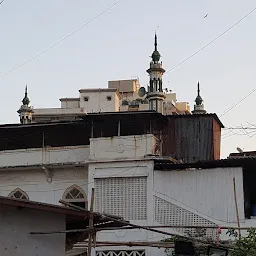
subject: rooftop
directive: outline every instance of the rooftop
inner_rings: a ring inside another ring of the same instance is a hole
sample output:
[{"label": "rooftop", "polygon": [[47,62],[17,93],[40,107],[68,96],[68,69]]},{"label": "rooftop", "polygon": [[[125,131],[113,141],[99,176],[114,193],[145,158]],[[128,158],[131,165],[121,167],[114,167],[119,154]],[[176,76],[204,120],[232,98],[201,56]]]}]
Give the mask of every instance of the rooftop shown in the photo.
[{"label": "rooftop", "polygon": [[118,122],[120,121],[121,125],[120,132],[121,136],[148,134],[152,127],[154,131],[159,131],[163,125],[172,120],[179,118],[190,120],[196,118],[200,120],[207,117],[210,117],[217,121],[222,128],[223,126],[216,114],[186,115],[175,115],[165,116],[153,111],[144,111],[132,112],[126,111],[124,112],[91,113],[81,116],[82,120],[72,121],[62,121],[25,124],[6,124],[0,125],[0,151],[7,150],[34,148],[42,148],[42,145],[54,147],[69,146],[89,145],[89,139],[91,138],[93,129],[93,137],[112,137],[118,135]]},{"label": "rooftop", "polygon": [[118,94],[118,89],[114,88],[97,88],[93,89],[95,88],[92,88],[88,89],[80,89],[79,91],[80,93],[93,92],[117,92]]},{"label": "rooftop", "polygon": [[200,161],[192,163],[178,163],[172,160],[164,159],[156,159],[154,160],[155,170],[160,170],[164,171],[175,170],[196,169],[208,169],[226,167],[226,168],[231,167],[240,167],[247,168],[252,166],[256,166],[256,160],[255,156],[250,158],[232,158],[224,159],[209,161]]}]

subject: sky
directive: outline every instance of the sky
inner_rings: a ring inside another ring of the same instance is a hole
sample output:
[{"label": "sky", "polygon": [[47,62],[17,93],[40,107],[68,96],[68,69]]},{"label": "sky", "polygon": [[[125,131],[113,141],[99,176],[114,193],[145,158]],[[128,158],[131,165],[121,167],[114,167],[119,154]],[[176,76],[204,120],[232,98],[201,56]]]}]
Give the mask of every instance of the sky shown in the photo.
[{"label": "sky", "polygon": [[[153,50],[154,33],[157,29],[159,50],[162,56],[163,66],[166,70],[172,70],[164,75],[164,86],[177,93],[177,101],[187,101],[193,109],[196,93],[197,81],[200,81],[202,97],[208,113],[217,113],[226,128],[222,132],[221,158],[227,157],[230,152],[236,152],[237,146],[244,150],[256,150],[256,117],[254,113],[256,96],[256,91],[242,101],[242,99],[256,88],[255,82],[256,52],[256,35],[255,31],[256,11],[250,15],[227,33],[184,63],[173,69],[178,64],[218,36],[256,7],[255,0],[160,0],[156,1],[150,0],[99,0],[95,1],[81,0],[46,0],[42,1],[26,0],[21,1],[5,0],[0,6],[0,31],[1,35],[0,60],[0,123],[19,123],[17,111],[21,104],[26,83],[31,104],[36,108],[60,107],[59,97],[78,97],[78,90],[82,88],[105,88],[109,80],[128,79],[138,77],[142,86],[146,86],[149,80],[146,70],[149,66],[150,56]],[[225,112],[241,100],[241,102],[226,113]],[[68,37],[56,45],[64,37]],[[102,15],[96,18],[103,11]]]}]

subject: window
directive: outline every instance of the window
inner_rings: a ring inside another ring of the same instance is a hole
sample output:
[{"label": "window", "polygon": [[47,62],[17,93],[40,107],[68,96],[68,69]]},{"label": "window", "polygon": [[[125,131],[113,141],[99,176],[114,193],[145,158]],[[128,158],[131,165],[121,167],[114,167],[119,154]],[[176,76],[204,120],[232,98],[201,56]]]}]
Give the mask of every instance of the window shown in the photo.
[{"label": "window", "polygon": [[22,190],[18,188],[16,189],[9,194],[9,198],[10,197],[18,199],[29,200],[29,198],[27,194]]},{"label": "window", "polygon": [[87,209],[87,196],[83,189],[76,185],[73,185],[66,190],[63,195],[63,200],[66,200],[64,201],[69,202],[77,206]]},{"label": "window", "polygon": [[89,99],[88,95],[87,97],[86,95],[84,98],[84,101],[88,101]]},{"label": "window", "polygon": [[108,101],[111,101],[112,99],[112,97],[110,96],[108,96],[106,97]]}]

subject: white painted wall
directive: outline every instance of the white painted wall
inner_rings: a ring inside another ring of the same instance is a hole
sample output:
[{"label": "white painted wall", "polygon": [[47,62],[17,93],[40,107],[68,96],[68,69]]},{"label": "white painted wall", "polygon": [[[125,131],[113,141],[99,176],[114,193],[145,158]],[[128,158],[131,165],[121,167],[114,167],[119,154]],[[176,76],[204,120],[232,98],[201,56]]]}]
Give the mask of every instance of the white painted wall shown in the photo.
[{"label": "white painted wall", "polygon": [[12,150],[4,151],[0,151],[0,168],[4,167],[25,166],[43,164],[56,164],[60,163],[81,162],[85,162],[89,157],[89,146],[77,146],[71,147],[45,147],[44,149],[40,148],[28,149]]},{"label": "white painted wall", "polygon": [[61,256],[65,255],[65,234],[41,235],[31,235],[30,232],[40,231],[45,232],[55,230],[65,230],[65,216],[60,214],[44,212],[38,210],[26,209],[20,209],[8,206],[0,206],[0,221],[1,225],[0,240],[0,255],[3,256],[36,256]]},{"label": "white painted wall", "polygon": [[22,169],[13,171],[5,172],[0,172],[0,196],[8,196],[11,192],[17,188],[22,189],[28,195],[30,200],[35,201],[43,202],[53,204],[59,204],[59,200],[63,198],[62,197],[66,189],[75,184],[82,188],[87,195],[88,187],[88,182],[87,178],[88,176],[88,172],[87,168],[65,168],[61,169],[52,169],[53,177],[51,184],[47,182],[47,178],[43,170],[38,169],[30,170]]},{"label": "white painted wall", "polygon": [[[153,225],[154,221],[153,208],[153,161],[149,160],[145,161],[122,161],[99,163],[89,163],[88,190],[88,194],[90,197],[90,192],[93,187],[95,187],[95,179],[100,178],[104,178],[108,179],[122,177],[147,177],[147,220],[130,220],[130,222],[135,224],[142,225]],[[120,242],[125,241],[153,241],[163,237],[163,236],[158,234],[156,235],[151,232],[143,230],[119,230],[115,231],[101,231],[97,236],[98,241],[116,241]],[[102,250],[128,250],[145,249],[144,248],[137,247],[129,248],[122,246],[118,247],[103,247],[97,248],[93,251]],[[148,256],[155,255],[156,250],[148,248],[146,247],[146,252]],[[158,255],[163,256],[165,255],[164,250],[157,250]],[[127,200],[127,204],[132,207],[130,200]]]},{"label": "white painted wall", "polygon": [[34,113],[33,112],[33,116],[39,117],[40,116],[56,115],[58,115],[79,114],[83,112],[83,109],[79,107],[75,107],[75,105],[72,109],[69,105],[69,107],[53,108],[37,108],[33,109]]},{"label": "white painted wall", "polygon": [[78,98],[62,98],[60,99],[61,103],[61,108],[69,108],[73,109],[76,108],[80,108],[80,99]]},{"label": "white painted wall", "polygon": [[236,177],[236,187],[237,191],[239,212],[241,221],[244,221],[244,206],[243,179],[242,168],[238,167],[239,168],[220,168],[196,170],[172,171],[154,171],[154,195],[168,201],[178,205],[183,208],[188,210],[215,222],[216,223],[220,222],[229,223],[236,222],[236,215],[233,185],[233,177]]},{"label": "white painted wall", "polygon": [[[95,91],[89,90],[80,90],[80,107],[85,109],[87,113],[100,112],[115,112],[119,111],[120,100],[118,94],[114,91],[113,90],[105,91],[108,89],[100,89]],[[111,101],[107,100],[107,96],[111,96]],[[84,97],[89,97],[88,101],[84,101]]]},{"label": "white painted wall", "polygon": [[102,138],[94,138],[90,139],[90,159],[99,161],[101,160],[132,159],[136,158],[138,159],[150,154],[154,154],[157,139],[154,135],[150,134],[145,134],[145,135],[108,137]]}]

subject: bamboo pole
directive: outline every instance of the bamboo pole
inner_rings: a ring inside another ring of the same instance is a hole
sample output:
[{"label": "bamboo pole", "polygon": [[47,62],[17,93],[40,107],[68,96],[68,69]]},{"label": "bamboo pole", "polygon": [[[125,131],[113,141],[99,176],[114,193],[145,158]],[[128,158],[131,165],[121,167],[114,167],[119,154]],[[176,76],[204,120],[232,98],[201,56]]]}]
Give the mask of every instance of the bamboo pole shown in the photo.
[{"label": "bamboo pole", "polygon": [[93,212],[94,198],[94,188],[92,188],[91,201],[90,208],[89,225],[89,236],[88,243],[87,256],[91,256],[92,241],[93,237],[93,222],[94,216]]},{"label": "bamboo pole", "polygon": [[236,185],[236,181],[234,176],[233,180],[234,196],[236,211],[237,222],[238,228],[239,239],[241,239],[240,221],[238,207],[237,198]]},{"label": "bamboo pole", "polygon": [[[134,224],[131,223],[126,221],[111,217],[107,214],[103,213],[103,214],[98,213],[94,213],[94,215],[97,215],[105,218],[106,219],[128,226],[135,227],[133,228],[141,229],[153,232],[158,233],[165,235],[171,236],[175,236],[186,239],[191,241],[209,245],[215,246],[218,244],[216,243],[212,243],[198,239],[180,235],[178,234],[167,232],[155,229]],[[73,204],[60,200],[59,202],[74,208],[75,209],[77,209],[84,210],[84,209],[78,206],[74,206]],[[88,256],[90,256],[89,254]]]},{"label": "bamboo pole", "polygon": [[[85,232],[89,232],[89,228],[85,228],[87,229],[80,229],[64,230],[58,231],[40,232],[30,232],[30,234],[39,235],[46,235],[62,233],[70,233]],[[141,227],[158,228],[168,228],[172,229],[177,228],[203,228],[212,229],[216,229],[219,227],[205,226],[185,226],[179,225],[181,226],[143,226]],[[130,227],[108,227],[104,228],[94,228],[95,231],[102,231],[121,230],[127,230],[131,229],[131,230],[136,229],[138,228]],[[256,227],[239,227],[241,228],[235,227],[221,227],[221,229],[226,230],[230,229],[239,230],[243,230],[256,229]]]},{"label": "bamboo pole", "polygon": [[[130,247],[135,246],[145,246],[149,247],[166,248],[172,248],[174,247],[174,243],[166,242],[150,242],[146,241],[130,242],[121,242],[103,241],[97,241],[96,245],[99,246],[126,246]],[[74,247],[79,248],[84,247],[88,245],[86,242],[85,244],[81,245],[77,245]]]}]

